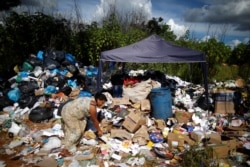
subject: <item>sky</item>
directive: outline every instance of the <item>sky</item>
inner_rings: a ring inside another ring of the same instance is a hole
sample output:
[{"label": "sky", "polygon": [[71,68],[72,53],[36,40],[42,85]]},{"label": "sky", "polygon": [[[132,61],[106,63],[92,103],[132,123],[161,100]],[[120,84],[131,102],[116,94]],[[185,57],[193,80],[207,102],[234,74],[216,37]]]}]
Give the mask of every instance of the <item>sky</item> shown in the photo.
[{"label": "sky", "polygon": [[124,13],[128,13],[134,11],[142,11],[148,19],[163,17],[164,24],[170,25],[172,31],[179,37],[183,35],[188,29],[190,32],[190,37],[193,39],[202,40],[206,40],[210,38],[215,38],[226,43],[228,45],[232,47],[240,43],[247,43],[250,38],[250,0],[41,0],[21,0],[23,6],[16,7],[16,10],[33,10],[42,9],[48,12],[56,12],[64,15],[75,14],[76,8],[84,22],[92,22],[101,19],[107,12],[110,4],[114,5],[119,12]]}]

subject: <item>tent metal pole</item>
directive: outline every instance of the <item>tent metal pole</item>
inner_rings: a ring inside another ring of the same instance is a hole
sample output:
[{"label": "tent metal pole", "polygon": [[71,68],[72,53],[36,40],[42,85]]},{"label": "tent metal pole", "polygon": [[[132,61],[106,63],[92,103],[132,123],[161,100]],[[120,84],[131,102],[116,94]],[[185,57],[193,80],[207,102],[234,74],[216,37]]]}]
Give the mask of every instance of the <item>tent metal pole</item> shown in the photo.
[{"label": "tent metal pole", "polygon": [[207,71],[207,67],[206,62],[203,62],[202,64],[201,62],[203,74],[204,79],[203,77],[204,81],[204,86],[205,90],[206,100],[207,106],[209,104],[208,97],[209,97],[208,90],[208,82],[207,78],[208,76]]},{"label": "tent metal pole", "polygon": [[102,83],[101,84],[102,76],[103,64],[101,60],[99,60],[99,65],[97,79],[97,90],[98,92],[101,91]]}]

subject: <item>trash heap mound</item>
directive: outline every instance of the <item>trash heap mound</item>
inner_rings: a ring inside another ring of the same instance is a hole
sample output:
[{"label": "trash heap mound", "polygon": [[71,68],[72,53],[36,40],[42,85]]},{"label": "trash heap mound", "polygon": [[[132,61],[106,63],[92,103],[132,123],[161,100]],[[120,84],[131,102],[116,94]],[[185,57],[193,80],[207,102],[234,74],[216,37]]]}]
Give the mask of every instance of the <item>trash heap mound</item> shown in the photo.
[{"label": "trash heap mound", "polygon": [[0,153],[2,158],[0,162],[1,166],[15,165],[20,166],[102,166],[204,166],[239,166],[249,165],[250,140],[249,135],[249,121],[250,117],[248,87],[243,80],[232,80],[221,83],[215,82],[209,85],[209,97],[205,96],[205,90],[201,85],[197,85],[184,81],[177,77],[169,76],[157,71],[130,70],[122,86],[123,92],[121,97],[113,97],[112,88],[109,77],[102,76],[108,78],[104,82],[102,91],[108,99],[103,109],[98,109],[98,118],[104,133],[103,137],[97,137],[92,121],[88,120],[87,128],[78,146],[77,151],[72,154],[64,150],[64,144],[62,140],[64,136],[60,114],[61,105],[70,100],[80,97],[92,97],[96,91],[96,84],[97,68],[93,66],[84,66],[70,54],[55,50],[49,49],[44,51],[40,51],[23,62],[21,67],[15,67],[16,75],[1,82],[1,102],[0,122],[1,128]]}]

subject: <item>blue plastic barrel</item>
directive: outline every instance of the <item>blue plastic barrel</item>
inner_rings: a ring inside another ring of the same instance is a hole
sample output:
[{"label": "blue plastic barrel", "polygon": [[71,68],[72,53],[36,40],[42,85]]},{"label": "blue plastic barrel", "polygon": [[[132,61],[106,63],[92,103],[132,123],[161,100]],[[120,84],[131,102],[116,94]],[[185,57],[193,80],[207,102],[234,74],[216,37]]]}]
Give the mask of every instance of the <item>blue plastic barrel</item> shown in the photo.
[{"label": "blue plastic barrel", "polygon": [[163,87],[165,88],[155,88],[151,89],[150,95],[149,95],[151,106],[151,116],[155,118],[156,119],[160,119],[167,120],[167,118],[171,118],[173,116],[172,107],[172,98],[170,90],[168,87]]}]

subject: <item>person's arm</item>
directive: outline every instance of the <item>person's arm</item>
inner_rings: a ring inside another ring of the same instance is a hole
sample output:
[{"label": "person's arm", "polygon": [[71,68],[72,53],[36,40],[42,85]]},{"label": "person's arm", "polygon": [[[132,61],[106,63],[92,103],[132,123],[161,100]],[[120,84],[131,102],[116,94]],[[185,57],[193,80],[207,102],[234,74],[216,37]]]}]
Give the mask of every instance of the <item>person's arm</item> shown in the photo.
[{"label": "person's arm", "polygon": [[100,126],[99,127],[99,122],[97,118],[97,116],[96,105],[94,105],[91,101],[89,110],[90,116],[90,117],[97,131],[97,133],[99,137],[102,136],[102,132]]}]

